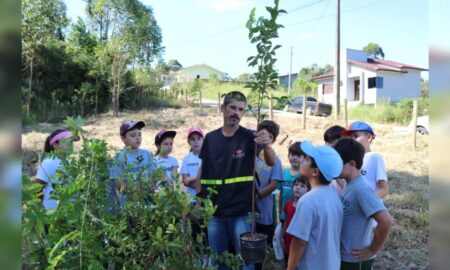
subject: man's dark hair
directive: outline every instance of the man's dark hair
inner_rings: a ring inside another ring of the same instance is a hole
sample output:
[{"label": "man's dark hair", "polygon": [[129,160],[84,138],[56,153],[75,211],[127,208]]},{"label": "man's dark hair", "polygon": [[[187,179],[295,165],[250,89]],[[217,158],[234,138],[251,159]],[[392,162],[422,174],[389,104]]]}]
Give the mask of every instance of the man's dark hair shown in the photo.
[{"label": "man's dark hair", "polygon": [[311,190],[311,186],[309,182],[306,178],[301,175],[297,177],[294,181],[292,186],[293,186],[298,182],[306,185],[307,187],[307,191],[310,191]]},{"label": "man's dark hair", "polygon": [[324,185],[328,185],[332,182],[330,181],[329,181],[324,177],[322,173],[318,167],[316,161],[315,163],[315,159],[310,156],[308,157],[310,157],[312,162],[311,163],[311,167],[314,168],[318,168],[319,174],[319,175],[318,179],[320,184]]},{"label": "man's dark hair", "polygon": [[279,126],[276,122],[269,120],[264,120],[258,124],[257,131],[259,131],[265,129],[273,136],[273,137],[274,142],[279,134]]},{"label": "man's dark hair", "polygon": [[242,92],[238,91],[232,91],[228,93],[224,96],[224,98],[223,105],[226,106],[233,101],[237,101],[242,102],[240,101],[247,103],[246,97],[245,96]]},{"label": "man's dark hair", "polygon": [[331,144],[332,143],[336,140],[340,139],[342,137],[341,132],[345,130],[345,128],[341,126],[337,125],[334,125],[326,130],[324,134],[324,141]]},{"label": "man's dark hair", "polygon": [[339,154],[343,160],[344,164],[350,162],[351,160],[355,161],[357,169],[361,169],[365,152],[365,150],[362,144],[355,140],[351,138],[344,137],[344,138],[339,139],[334,148]]},{"label": "man's dark hair", "polygon": [[301,141],[297,142],[296,142],[290,145],[288,149],[288,154],[293,155],[300,156],[304,156],[305,158],[306,154],[301,150]]}]

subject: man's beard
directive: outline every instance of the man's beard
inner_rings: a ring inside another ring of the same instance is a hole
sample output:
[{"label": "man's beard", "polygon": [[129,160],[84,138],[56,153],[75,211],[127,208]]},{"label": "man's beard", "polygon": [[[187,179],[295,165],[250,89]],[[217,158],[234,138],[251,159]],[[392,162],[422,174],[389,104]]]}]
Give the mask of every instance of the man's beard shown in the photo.
[{"label": "man's beard", "polygon": [[233,117],[229,117],[225,119],[225,124],[228,126],[233,127],[237,125],[239,125],[240,121],[240,119],[238,118]]}]

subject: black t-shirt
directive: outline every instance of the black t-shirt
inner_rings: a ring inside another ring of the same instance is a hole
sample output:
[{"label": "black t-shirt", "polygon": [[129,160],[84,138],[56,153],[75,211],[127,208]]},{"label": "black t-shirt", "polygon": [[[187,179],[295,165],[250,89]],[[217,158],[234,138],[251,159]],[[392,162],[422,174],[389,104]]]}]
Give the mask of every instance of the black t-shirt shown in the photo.
[{"label": "black t-shirt", "polygon": [[254,132],[241,126],[232,137],[228,137],[224,136],[221,128],[206,134],[199,157],[202,159],[202,169],[201,173],[202,193],[201,193],[204,198],[208,193],[206,188],[210,187],[216,190],[218,194],[211,194],[212,203],[218,207],[214,216],[239,216],[248,214],[251,210],[253,181],[253,173],[255,154]]}]

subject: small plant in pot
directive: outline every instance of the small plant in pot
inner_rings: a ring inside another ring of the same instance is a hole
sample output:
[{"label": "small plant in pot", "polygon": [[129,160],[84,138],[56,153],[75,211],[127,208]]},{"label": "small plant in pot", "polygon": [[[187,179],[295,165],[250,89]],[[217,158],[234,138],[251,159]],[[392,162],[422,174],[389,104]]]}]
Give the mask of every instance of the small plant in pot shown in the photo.
[{"label": "small plant in pot", "polygon": [[[276,89],[278,74],[273,67],[276,61],[275,53],[282,45],[273,45],[272,40],[278,37],[278,30],[284,26],[276,23],[276,20],[280,14],[287,12],[279,8],[279,0],[274,0],[274,7],[265,7],[270,14],[269,18],[260,17],[256,20],[255,15],[255,8],[252,9],[248,20],[246,26],[249,30],[249,39],[252,44],[256,44],[257,54],[248,58],[247,61],[249,67],[257,67],[258,69],[253,75],[254,80],[246,83],[246,87],[251,89],[249,106],[249,109],[256,118],[258,124],[264,119],[265,115],[261,113],[261,109],[264,99],[268,99],[269,90]],[[251,217],[252,229],[250,233],[245,233],[240,236],[241,256],[246,263],[261,263],[265,260],[267,243],[267,236],[264,234],[256,233],[255,228],[255,190],[256,188],[254,179],[253,185],[252,200],[252,210]],[[253,175],[255,180],[255,172],[256,166],[254,166]],[[257,150],[255,150],[255,163]]]}]

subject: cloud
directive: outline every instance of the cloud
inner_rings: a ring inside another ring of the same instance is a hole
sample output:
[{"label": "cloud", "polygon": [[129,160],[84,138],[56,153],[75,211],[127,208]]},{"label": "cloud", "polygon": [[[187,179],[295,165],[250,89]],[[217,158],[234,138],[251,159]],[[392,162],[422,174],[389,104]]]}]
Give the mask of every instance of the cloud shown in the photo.
[{"label": "cloud", "polygon": [[250,1],[248,0],[195,0],[196,4],[200,6],[210,8],[216,11],[236,10],[239,9],[250,6]]}]

